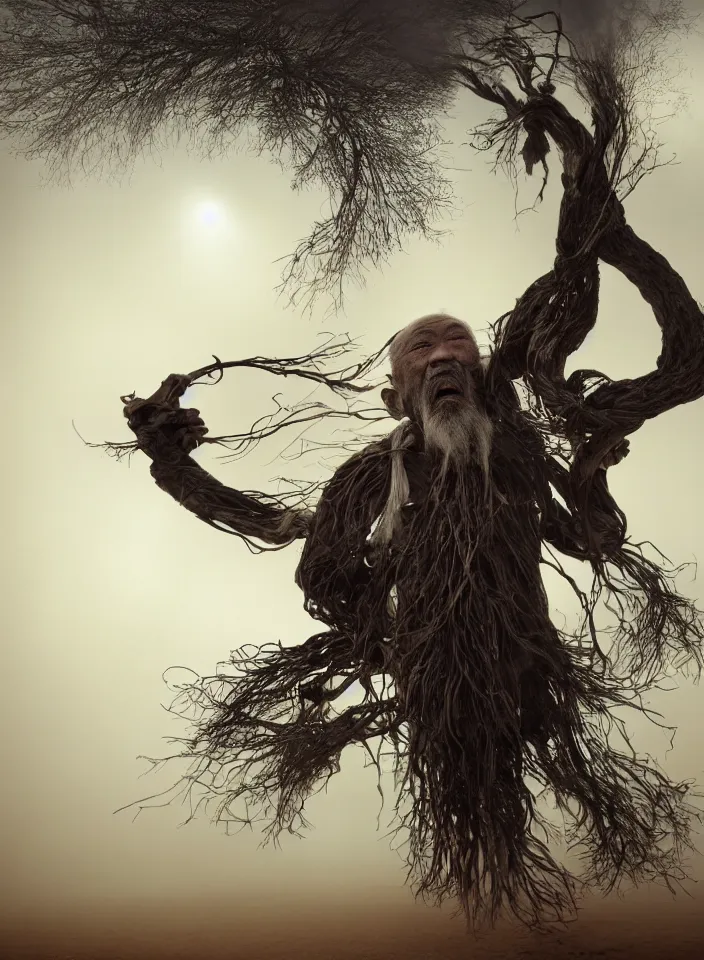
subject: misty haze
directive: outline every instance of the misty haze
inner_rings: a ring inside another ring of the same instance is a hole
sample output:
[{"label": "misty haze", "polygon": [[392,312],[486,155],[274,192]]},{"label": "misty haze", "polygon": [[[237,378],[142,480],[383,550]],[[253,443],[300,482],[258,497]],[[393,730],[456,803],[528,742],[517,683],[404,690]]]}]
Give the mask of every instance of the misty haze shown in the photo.
[{"label": "misty haze", "polygon": [[[139,155],[130,173],[118,177],[111,168],[73,171],[70,185],[58,181],[47,159],[19,155],[11,138],[0,143],[0,182],[5,220],[0,263],[7,407],[3,553],[4,723],[3,907],[0,913],[0,952],[10,960],[137,960],[153,957],[366,960],[538,957],[700,957],[704,943],[701,854],[687,865],[692,879],[675,898],[656,885],[607,897],[588,896],[578,922],[546,938],[504,924],[474,941],[450,903],[439,908],[414,902],[390,831],[394,792],[390,764],[384,776],[385,804],[362,749],[343,752],[341,772],[305,806],[312,829],[263,848],[261,828],[228,831],[181,806],[115,811],[170,787],[186,765],[151,771],[145,759],[179,750],[166,740],[186,736],[186,724],[165,711],[177,683],[214,672],[234,648],[280,642],[293,647],[321,628],[305,613],[294,577],[302,546],[252,556],[242,541],[199,522],[156,487],[143,453],[118,461],[82,442],[132,442],[120,397],[148,397],[169,373],[190,371],[221,358],[300,356],[331,335],[349,334],[359,345],[350,362],[373,353],[414,318],[445,312],[470,324],[483,353],[490,343],[490,327],[553,262],[562,188],[555,150],[543,201],[531,212],[543,173],[517,174],[517,190],[489,156],[467,146],[467,131],[488,119],[488,106],[464,90],[453,101],[442,130],[442,154],[456,197],[432,225],[446,232],[435,242],[416,235],[346,290],[342,307],[327,289],[307,312],[279,294],[283,261],[331,210],[320,183],[292,191],[289,172],[250,150],[216,151],[206,159],[180,141]],[[704,549],[701,485],[704,400],[695,400],[648,421],[630,437],[630,455],[609,472],[610,489],[627,516],[630,538],[654,543],[673,565],[686,564],[677,585],[700,608],[704,599],[696,564]],[[701,306],[704,290],[701,272],[704,40],[697,32],[678,43],[685,68],[676,83],[690,96],[657,128],[668,164],[643,179],[625,205],[629,223],[669,260]],[[653,370],[662,343],[649,306],[618,271],[602,263],[599,321],[566,369],[597,368],[615,379],[634,379]],[[701,687],[676,675],[648,699],[663,728],[636,714],[626,714],[636,748],[656,758],[673,781],[694,781],[704,791]],[[229,370],[218,385],[191,387],[181,406],[198,408],[212,436],[242,432],[274,409],[273,394],[292,404],[309,397],[310,385],[246,369]],[[280,459],[292,436],[273,436],[240,461],[207,444],[193,455],[200,465],[237,490],[273,491],[280,475],[308,482],[327,480],[341,461],[314,450],[301,460]],[[412,63],[433,63],[455,41],[431,0],[420,0],[415,26],[396,29],[397,0],[368,0],[374,18],[384,6],[391,40]],[[568,28],[586,41],[607,42],[619,3],[556,0]],[[576,623],[581,611],[572,590],[547,574],[550,615],[557,627]],[[335,421],[317,427],[317,442],[339,442]],[[584,109],[569,92],[564,102],[587,123]]]}]

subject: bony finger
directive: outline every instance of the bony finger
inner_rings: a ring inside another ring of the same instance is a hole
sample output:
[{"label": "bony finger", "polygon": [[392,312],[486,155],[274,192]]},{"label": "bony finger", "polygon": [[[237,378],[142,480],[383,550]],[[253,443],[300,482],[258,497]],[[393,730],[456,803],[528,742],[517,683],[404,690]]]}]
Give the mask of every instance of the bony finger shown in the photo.
[{"label": "bony finger", "polygon": [[138,405],[131,406],[130,410],[124,414],[127,417],[130,428],[134,430],[146,426],[151,426],[157,419],[159,412],[159,408],[150,402],[143,401]]},{"label": "bony finger", "polygon": [[204,441],[204,437],[196,432],[190,432],[183,435],[180,442],[183,448],[189,450],[193,450],[199,447]]},{"label": "bony finger", "polygon": [[189,376],[182,374],[169,374],[149,399],[153,402],[177,405],[178,400],[187,390],[191,382]]},{"label": "bony finger", "polygon": [[125,397],[121,397],[121,400],[126,400],[123,407],[123,414],[126,419],[129,419],[148,402],[142,398],[132,397],[130,400]]},{"label": "bony finger", "polygon": [[149,427],[156,429],[173,423],[173,412],[167,408],[158,408],[149,419],[148,423]]}]

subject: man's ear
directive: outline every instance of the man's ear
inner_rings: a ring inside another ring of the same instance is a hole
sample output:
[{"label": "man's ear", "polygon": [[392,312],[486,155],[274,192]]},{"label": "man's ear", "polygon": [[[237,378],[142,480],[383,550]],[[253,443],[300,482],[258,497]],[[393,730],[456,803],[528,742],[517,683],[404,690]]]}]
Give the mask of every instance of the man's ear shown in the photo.
[{"label": "man's ear", "polygon": [[395,388],[390,387],[382,389],[381,394],[382,401],[390,416],[397,420],[401,420],[406,416],[399,393]]}]

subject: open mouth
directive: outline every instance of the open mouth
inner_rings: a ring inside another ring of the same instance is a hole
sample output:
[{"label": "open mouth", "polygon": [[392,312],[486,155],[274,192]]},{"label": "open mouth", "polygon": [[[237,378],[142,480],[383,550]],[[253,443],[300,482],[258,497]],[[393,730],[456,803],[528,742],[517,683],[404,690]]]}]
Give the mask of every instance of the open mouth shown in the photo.
[{"label": "open mouth", "polygon": [[451,397],[459,397],[463,395],[462,390],[458,387],[449,385],[440,387],[435,393],[435,400]]}]

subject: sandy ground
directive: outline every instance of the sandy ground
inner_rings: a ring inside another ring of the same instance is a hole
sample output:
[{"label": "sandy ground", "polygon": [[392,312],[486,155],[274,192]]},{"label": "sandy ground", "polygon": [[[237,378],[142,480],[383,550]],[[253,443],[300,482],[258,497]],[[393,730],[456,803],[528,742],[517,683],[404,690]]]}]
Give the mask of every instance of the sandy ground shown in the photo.
[{"label": "sandy ground", "polygon": [[274,905],[184,902],[98,903],[63,908],[40,906],[7,912],[7,903],[0,921],[0,955],[5,960],[145,960],[163,958],[178,960],[403,960],[488,960],[570,958],[610,960],[678,960],[704,957],[704,911],[700,900],[681,897],[676,901],[650,897],[634,901],[587,904],[579,920],[563,932],[543,937],[499,929],[477,940],[466,934],[462,922],[438,910],[396,902],[314,908],[310,903],[281,910]]}]

